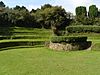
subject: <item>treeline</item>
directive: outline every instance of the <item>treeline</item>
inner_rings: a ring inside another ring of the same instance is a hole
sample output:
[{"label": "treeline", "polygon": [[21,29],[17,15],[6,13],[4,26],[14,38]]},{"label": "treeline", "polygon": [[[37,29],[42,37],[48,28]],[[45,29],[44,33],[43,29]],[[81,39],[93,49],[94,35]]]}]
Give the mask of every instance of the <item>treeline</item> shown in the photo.
[{"label": "treeline", "polygon": [[66,32],[62,33],[64,32],[62,31],[66,29],[66,26],[75,25],[95,25],[100,26],[100,10],[95,6],[97,5],[92,5],[89,7],[89,11],[86,10],[88,9],[84,6],[80,6],[76,7],[76,14],[74,17],[72,13],[64,11],[66,10],[60,6],[53,6],[49,4],[44,4],[46,5],[41,6],[41,8],[33,9],[30,11],[24,6],[20,6],[16,5],[16,7],[12,8],[6,7],[6,6],[1,0],[0,5],[0,27],[6,27],[10,32],[9,28],[12,27],[24,27],[41,28],[52,29],[54,33],[54,34],[59,35],[65,34],[64,33]]},{"label": "treeline", "polygon": [[63,29],[66,25],[69,25],[70,19],[68,18],[69,14],[64,10],[66,9],[64,9],[60,6],[53,6],[49,4],[45,4],[44,6],[41,6],[40,10],[39,8],[35,9],[37,10],[33,9],[30,11],[25,7],[23,6],[19,6],[17,5],[16,7],[12,8],[6,7],[6,6],[1,0],[0,5],[0,27],[4,26],[8,27],[7,26],[15,27],[14,26],[24,27],[28,27],[41,28],[48,28],[46,29],[51,28],[57,29],[55,28],[59,29]]},{"label": "treeline", "polygon": [[75,9],[76,13],[76,17],[74,23],[75,25],[75,22],[77,26],[77,24],[79,25],[83,24],[81,25],[99,25],[100,27],[100,9],[97,9],[99,8],[95,6],[97,5],[92,5],[90,6],[89,7],[89,11],[86,10],[88,9],[84,6],[80,6],[76,7],[76,11]]}]

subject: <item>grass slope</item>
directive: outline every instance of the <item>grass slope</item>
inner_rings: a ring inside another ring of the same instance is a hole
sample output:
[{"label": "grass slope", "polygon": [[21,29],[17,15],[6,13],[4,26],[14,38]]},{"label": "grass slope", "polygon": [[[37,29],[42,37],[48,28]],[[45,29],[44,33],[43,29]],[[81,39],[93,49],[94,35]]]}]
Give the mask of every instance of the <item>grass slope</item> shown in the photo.
[{"label": "grass slope", "polygon": [[[0,29],[3,29],[4,31],[2,32],[5,32],[9,34],[10,35],[3,34],[5,35],[0,34],[0,40],[1,38],[0,42],[0,46],[1,44],[3,49],[3,45],[5,48],[5,45],[9,42],[14,42],[15,45],[17,42],[24,42],[28,41],[29,43],[32,42],[37,42],[37,43],[41,41],[42,42],[48,41],[49,40],[52,33],[53,32],[49,29],[43,29],[31,28],[17,27],[12,28],[12,32],[11,30],[9,33],[6,31],[5,30],[6,29],[1,27]],[[7,46],[6,47],[10,46],[11,48],[11,45],[14,46],[11,44],[10,44]],[[21,45],[23,44],[18,44]]]},{"label": "grass slope", "polygon": [[[39,39],[37,40],[42,39],[50,39],[48,38],[52,35],[52,31],[49,29],[44,29],[30,28],[18,27],[14,27],[12,31],[8,32],[5,30],[0,32],[0,33],[5,32],[3,35],[0,35],[0,39],[4,39],[2,40],[9,39],[7,40],[12,39]],[[0,29],[5,29],[1,27]]]},{"label": "grass slope", "polygon": [[56,52],[46,48],[42,47],[38,48],[25,48],[13,49],[2,51],[0,51],[0,75],[99,75],[100,73],[100,52],[96,51],[84,51],[68,52]]}]

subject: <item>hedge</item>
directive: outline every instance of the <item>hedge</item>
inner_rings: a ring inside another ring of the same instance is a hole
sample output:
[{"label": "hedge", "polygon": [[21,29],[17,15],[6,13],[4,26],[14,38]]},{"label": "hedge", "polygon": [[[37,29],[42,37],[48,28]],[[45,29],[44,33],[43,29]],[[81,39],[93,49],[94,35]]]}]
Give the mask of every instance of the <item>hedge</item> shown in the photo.
[{"label": "hedge", "polygon": [[12,37],[10,36],[0,36],[0,40],[9,39]]},{"label": "hedge", "polygon": [[77,42],[86,42],[87,41],[87,37],[83,37],[77,36],[78,37],[65,36],[53,36],[55,37],[51,37],[51,42],[55,43],[68,42],[72,42],[70,43]]},{"label": "hedge", "polygon": [[45,43],[45,41],[11,41],[7,42],[0,42],[0,48],[10,47],[17,46],[29,46],[40,45],[44,45]]},{"label": "hedge", "polygon": [[66,29],[68,33],[100,33],[100,26],[68,26]]}]

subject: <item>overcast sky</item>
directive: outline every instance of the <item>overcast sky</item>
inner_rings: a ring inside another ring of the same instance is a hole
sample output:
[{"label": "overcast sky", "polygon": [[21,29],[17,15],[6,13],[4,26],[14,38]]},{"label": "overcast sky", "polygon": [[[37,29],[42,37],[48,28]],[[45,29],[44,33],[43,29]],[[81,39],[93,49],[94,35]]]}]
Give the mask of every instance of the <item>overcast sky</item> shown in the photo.
[{"label": "overcast sky", "polygon": [[61,6],[66,9],[67,12],[71,12],[75,14],[75,8],[78,6],[86,6],[88,10],[88,7],[93,4],[97,5],[97,6],[100,10],[100,0],[0,0],[3,1],[7,6],[11,7],[15,7],[17,5],[24,6],[28,8],[30,11],[32,8],[37,9],[35,8],[39,8],[42,6],[40,5],[48,4],[48,3],[53,5],[57,5]]}]

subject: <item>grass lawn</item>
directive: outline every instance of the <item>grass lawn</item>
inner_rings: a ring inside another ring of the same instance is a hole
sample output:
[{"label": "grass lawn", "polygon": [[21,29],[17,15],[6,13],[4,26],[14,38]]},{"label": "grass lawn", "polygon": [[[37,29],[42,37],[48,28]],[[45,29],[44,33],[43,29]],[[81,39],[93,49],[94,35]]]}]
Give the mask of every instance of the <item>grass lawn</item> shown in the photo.
[{"label": "grass lawn", "polygon": [[[100,75],[100,52],[98,51],[79,51],[63,52],[57,52],[47,48],[43,47],[40,45],[41,46],[29,47],[30,46],[26,47],[14,47],[4,48],[0,49],[0,75]],[[52,32],[49,30],[41,29],[19,28],[18,27],[14,29],[13,33],[14,33],[13,37],[26,37],[27,35],[27,38],[9,39],[0,40],[0,43],[9,42],[27,41],[46,41],[50,39],[50,36]],[[78,35],[83,36],[88,36],[88,40],[93,42],[93,49],[96,50],[100,50],[100,34],[72,34],[67,36],[74,36]],[[33,38],[28,38],[28,37],[32,37]]]},{"label": "grass lawn", "polygon": [[98,51],[80,51],[64,52],[58,52],[48,49],[44,47],[38,47],[36,48],[15,48],[2,51],[0,51],[0,75],[100,75],[100,52]]}]

